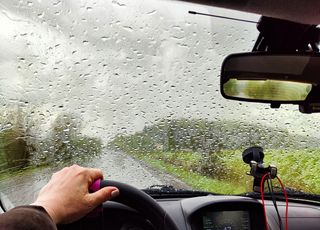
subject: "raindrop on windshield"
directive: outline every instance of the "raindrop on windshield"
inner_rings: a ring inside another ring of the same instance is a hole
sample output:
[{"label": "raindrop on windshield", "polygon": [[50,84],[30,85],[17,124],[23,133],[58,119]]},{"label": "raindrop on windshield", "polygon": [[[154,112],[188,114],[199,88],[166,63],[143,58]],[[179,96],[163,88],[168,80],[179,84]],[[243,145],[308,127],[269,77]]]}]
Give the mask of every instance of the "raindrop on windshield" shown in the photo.
[{"label": "raindrop on windshield", "polygon": [[40,13],[36,15],[40,18],[43,18],[44,16],[44,12]]}]

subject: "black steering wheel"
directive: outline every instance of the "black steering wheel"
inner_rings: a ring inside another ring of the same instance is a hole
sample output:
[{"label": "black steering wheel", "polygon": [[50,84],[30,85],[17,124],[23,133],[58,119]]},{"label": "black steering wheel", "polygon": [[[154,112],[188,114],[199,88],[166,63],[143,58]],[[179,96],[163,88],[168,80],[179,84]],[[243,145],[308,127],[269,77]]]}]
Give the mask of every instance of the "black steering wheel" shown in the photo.
[{"label": "black steering wheel", "polygon": [[111,201],[120,203],[130,207],[138,211],[145,217],[154,225],[156,230],[179,230],[171,218],[157,202],[151,197],[144,192],[130,185],[115,181],[109,180],[102,180],[100,183],[100,188],[108,186],[113,186],[118,188],[120,192],[120,195]]},{"label": "black steering wheel", "polygon": [[[120,192],[119,196],[111,200],[111,201],[123,204],[137,211],[147,219],[151,222],[155,230],[178,230],[176,225],[172,219],[156,201],[151,197],[144,192],[134,187],[127,184],[115,181],[109,180],[100,180],[100,188],[109,186],[113,186],[118,188]],[[59,225],[58,228],[59,230],[88,229],[86,228],[95,229],[101,229],[101,224],[95,221],[88,224],[90,225],[85,224],[86,217],[76,222],[68,225]]]}]

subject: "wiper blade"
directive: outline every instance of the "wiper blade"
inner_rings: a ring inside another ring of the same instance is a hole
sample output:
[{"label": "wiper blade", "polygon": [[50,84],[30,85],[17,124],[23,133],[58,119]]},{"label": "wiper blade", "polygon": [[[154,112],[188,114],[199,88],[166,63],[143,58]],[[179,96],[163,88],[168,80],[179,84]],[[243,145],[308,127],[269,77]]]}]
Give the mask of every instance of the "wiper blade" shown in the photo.
[{"label": "wiper blade", "polygon": [[[304,200],[320,202],[320,195],[312,194],[294,190],[289,188],[290,189],[286,189],[287,195],[290,201],[291,200]],[[251,193],[238,194],[241,196],[245,196],[253,198],[261,198],[261,194],[256,192],[249,192]],[[274,192],[273,195],[279,200],[285,200],[283,192]],[[270,199],[272,198],[270,193],[265,193],[264,197],[266,198],[264,199]]]},{"label": "wiper blade", "polygon": [[198,196],[217,195],[221,195],[202,191],[190,190],[182,189],[178,189],[170,185],[153,185],[148,188],[144,189],[141,190],[143,191],[154,198],[175,198],[173,197],[185,198]]}]

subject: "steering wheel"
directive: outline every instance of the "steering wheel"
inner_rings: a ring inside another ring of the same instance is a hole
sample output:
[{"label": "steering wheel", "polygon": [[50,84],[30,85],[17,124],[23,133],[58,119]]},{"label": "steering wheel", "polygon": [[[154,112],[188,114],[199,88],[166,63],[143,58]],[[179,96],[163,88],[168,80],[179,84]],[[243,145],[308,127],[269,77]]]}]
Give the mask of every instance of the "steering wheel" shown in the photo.
[{"label": "steering wheel", "polygon": [[115,181],[109,180],[100,180],[100,188],[108,186],[113,186],[118,188],[120,192],[120,195],[114,199],[111,200],[128,206],[138,211],[145,217],[154,225],[156,230],[179,230],[171,218],[157,202],[151,197],[142,191],[130,185]]},{"label": "steering wheel", "polygon": [[[118,188],[120,192],[119,196],[110,200],[114,202],[120,203],[136,210],[151,222],[155,229],[156,230],[178,230],[176,225],[172,219],[160,205],[151,197],[142,191],[134,187],[127,184],[115,181],[109,180],[96,180],[90,188],[91,192],[97,191],[101,188],[109,186],[113,186]],[[60,225],[56,227],[60,230],[86,229],[82,219],[76,222],[68,225]],[[89,225],[91,229],[101,229],[101,223],[95,222],[94,221],[93,226]]]}]

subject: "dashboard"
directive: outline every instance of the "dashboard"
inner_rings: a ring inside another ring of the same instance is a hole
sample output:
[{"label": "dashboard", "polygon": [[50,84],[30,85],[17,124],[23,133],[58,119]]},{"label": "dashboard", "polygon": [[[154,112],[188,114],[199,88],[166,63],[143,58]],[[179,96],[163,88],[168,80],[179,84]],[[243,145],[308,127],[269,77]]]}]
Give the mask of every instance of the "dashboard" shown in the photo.
[{"label": "dashboard", "polygon": [[261,204],[255,200],[249,199],[242,199],[238,197],[234,198],[235,197],[209,197],[211,198],[205,197],[206,198],[191,199],[182,201],[184,208],[184,213],[187,213],[188,219],[188,224],[191,228],[188,229],[207,230],[243,230],[260,229],[264,229],[264,221],[258,221],[260,220],[264,220],[263,211]]},{"label": "dashboard", "polygon": [[[157,202],[171,217],[179,229],[186,230],[257,230],[265,229],[265,224],[263,207],[260,201],[252,198],[236,196],[223,196],[210,195],[206,196],[189,198],[182,198],[158,199]],[[65,227],[61,229],[87,229],[150,230],[154,229],[153,225],[137,211],[129,207],[122,204],[109,201],[103,204],[102,208],[79,222]],[[296,230],[301,229],[305,230],[318,229],[320,225],[320,206],[314,204],[298,202],[289,202],[289,230]],[[273,230],[279,229],[278,216],[271,201],[265,201],[266,206],[268,223],[268,229]],[[278,208],[284,225],[285,222],[284,216],[285,210],[285,202],[278,202]]]}]

